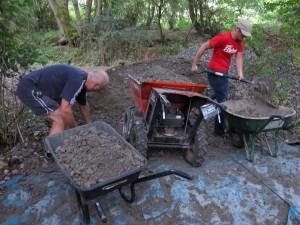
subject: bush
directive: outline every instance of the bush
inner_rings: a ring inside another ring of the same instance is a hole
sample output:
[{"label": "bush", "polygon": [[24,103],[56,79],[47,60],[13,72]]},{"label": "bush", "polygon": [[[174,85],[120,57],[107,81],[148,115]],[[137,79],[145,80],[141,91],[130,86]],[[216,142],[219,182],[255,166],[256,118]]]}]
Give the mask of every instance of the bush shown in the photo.
[{"label": "bush", "polygon": [[291,85],[291,81],[284,75],[289,72],[290,68],[296,65],[297,58],[295,52],[298,50],[294,48],[294,39],[284,33],[280,32],[280,29],[278,29],[277,25],[273,26],[266,24],[262,25],[254,25],[252,38],[247,42],[256,54],[255,60],[253,60],[249,63],[250,62],[245,61],[246,74],[252,75],[267,76],[271,76],[275,82],[277,87],[275,92],[274,101],[279,105],[285,102],[287,98],[287,93]]}]

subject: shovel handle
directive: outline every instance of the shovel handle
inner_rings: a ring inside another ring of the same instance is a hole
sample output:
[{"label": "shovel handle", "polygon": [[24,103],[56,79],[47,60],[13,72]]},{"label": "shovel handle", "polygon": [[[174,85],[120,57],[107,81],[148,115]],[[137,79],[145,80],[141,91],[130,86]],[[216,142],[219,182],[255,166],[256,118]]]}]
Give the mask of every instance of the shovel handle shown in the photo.
[{"label": "shovel handle", "polygon": [[216,76],[223,77],[231,79],[236,80],[249,84],[253,84],[253,81],[251,81],[244,79],[239,79],[238,77],[232,76],[226,73],[216,72],[209,69],[206,69],[200,72],[197,73],[201,74],[207,72],[208,72]]}]

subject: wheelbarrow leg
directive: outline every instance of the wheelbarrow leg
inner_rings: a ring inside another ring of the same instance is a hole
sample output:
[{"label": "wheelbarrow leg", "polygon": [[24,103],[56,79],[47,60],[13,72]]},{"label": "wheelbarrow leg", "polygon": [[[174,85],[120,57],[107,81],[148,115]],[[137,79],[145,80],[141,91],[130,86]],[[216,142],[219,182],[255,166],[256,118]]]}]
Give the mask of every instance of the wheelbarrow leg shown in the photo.
[{"label": "wheelbarrow leg", "polygon": [[[246,157],[248,161],[255,162],[255,153],[256,137],[257,139],[256,134],[249,134],[249,142],[247,142],[246,135],[247,134],[243,134],[243,139],[246,153]],[[250,143],[250,146],[247,144]]]},{"label": "wheelbarrow leg", "polygon": [[88,205],[85,203],[81,194],[76,188],[75,190],[76,196],[78,203],[79,206],[82,213],[82,217],[83,217],[84,224],[90,224],[90,218]]},{"label": "wheelbarrow leg", "polygon": [[279,130],[277,130],[276,129],[275,134],[274,146],[270,146],[268,139],[267,140],[267,135],[264,135],[264,140],[267,146],[269,153],[269,155],[273,157],[277,157],[277,154],[279,150]]},{"label": "wheelbarrow leg", "polygon": [[275,141],[273,149],[272,147],[272,152],[271,156],[276,157],[277,157],[277,155],[279,148],[279,129],[275,131]]}]

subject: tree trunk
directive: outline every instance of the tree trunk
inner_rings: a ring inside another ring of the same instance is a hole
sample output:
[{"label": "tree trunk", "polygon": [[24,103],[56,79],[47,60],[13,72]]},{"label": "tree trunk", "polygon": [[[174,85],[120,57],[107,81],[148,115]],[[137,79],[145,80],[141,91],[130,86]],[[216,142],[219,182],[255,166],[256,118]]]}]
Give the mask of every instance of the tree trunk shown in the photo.
[{"label": "tree trunk", "polygon": [[97,15],[98,1],[99,0],[94,0],[94,8],[93,13],[94,19]]},{"label": "tree trunk", "polygon": [[102,0],[96,0],[94,1],[96,2],[97,1],[96,14],[96,16],[100,16],[102,14],[103,2]]},{"label": "tree trunk", "polygon": [[58,6],[57,10],[59,18],[61,19],[61,21],[63,28],[65,36],[68,42],[69,41],[71,40],[72,32],[70,19],[68,7],[68,0],[59,0],[58,3],[59,3]]},{"label": "tree trunk", "polygon": [[147,15],[146,27],[150,28],[154,17],[155,9],[155,5],[154,5],[152,0],[148,0],[148,4]]},{"label": "tree trunk", "polygon": [[82,37],[83,33],[82,30],[81,17],[79,8],[78,4],[78,0],[72,0],[73,4],[76,17],[77,21],[77,31],[80,38],[82,41]]},{"label": "tree trunk", "polygon": [[[189,0],[189,9],[190,17],[192,21],[193,25],[197,32],[201,34],[202,33],[201,24],[199,24],[197,12],[197,7],[195,1],[196,0]],[[202,4],[201,2],[200,4]]]},{"label": "tree trunk", "polygon": [[65,42],[66,40],[64,31],[62,22],[61,21],[58,15],[57,8],[57,4],[56,0],[49,0],[49,3],[55,17],[59,31],[59,37],[60,35],[59,43]]},{"label": "tree trunk", "polygon": [[91,12],[93,0],[86,0],[86,21],[89,22],[91,21]]},{"label": "tree trunk", "polygon": [[174,30],[175,20],[176,19],[175,16],[175,12],[172,11],[170,17],[168,18],[169,28],[170,30]]},{"label": "tree trunk", "polygon": [[165,42],[165,36],[163,32],[161,24],[162,12],[164,4],[164,0],[160,0],[159,2],[158,11],[158,26],[160,37],[161,42]]}]

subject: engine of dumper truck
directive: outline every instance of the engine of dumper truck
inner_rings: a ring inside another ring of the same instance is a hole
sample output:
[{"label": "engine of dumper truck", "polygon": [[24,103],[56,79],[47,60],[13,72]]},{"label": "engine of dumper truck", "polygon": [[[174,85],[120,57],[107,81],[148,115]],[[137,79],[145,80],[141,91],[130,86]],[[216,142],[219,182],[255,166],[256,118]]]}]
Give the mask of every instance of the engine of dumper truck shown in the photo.
[{"label": "engine of dumper truck", "polygon": [[161,111],[159,111],[157,120],[155,124],[155,126],[153,130],[153,137],[152,135],[153,140],[160,141],[164,140],[162,141],[169,143],[181,143],[185,142],[184,128],[185,126],[185,116],[182,112],[182,111],[176,108],[172,107],[169,108]]},{"label": "engine of dumper truck", "polygon": [[159,116],[159,122],[160,126],[167,128],[174,128],[183,127],[184,125],[185,117],[183,113],[180,110],[173,107],[169,107],[171,108],[165,108],[165,110],[164,111],[160,111]]}]

